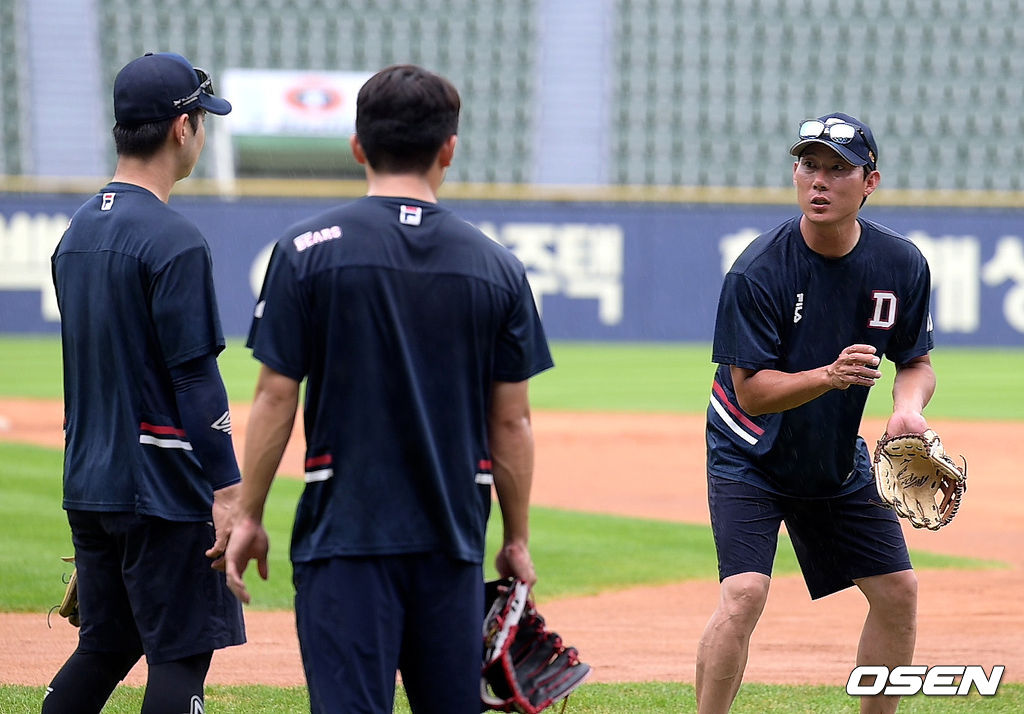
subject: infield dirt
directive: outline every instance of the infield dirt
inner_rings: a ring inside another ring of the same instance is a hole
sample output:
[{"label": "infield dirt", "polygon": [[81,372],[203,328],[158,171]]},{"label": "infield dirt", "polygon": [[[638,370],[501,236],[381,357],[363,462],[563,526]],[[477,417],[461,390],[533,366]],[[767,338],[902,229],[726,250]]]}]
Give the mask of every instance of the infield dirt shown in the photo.
[{"label": "infield dirt", "polygon": [[[931,423],[952,453],[967,455],[970,463],[969,491],[956,521],[938,533],[905,528],[911,549],[1003,561],[1008,568],[982,571],[919,570],[920,590],[917,664],[1006,665],[1003,682],[1024,682],[1024,521],[1019,506],[1024,500],[1020,463],[1024,463],[1024,430],[1019,422],[957,422],[936,419]],[[533,502],[544,506],[695,523],[708,523],[704,462],[703,417],[679,415],[535,412],[533,419],[537,447]],[[716,581],[635,588],[586,597],[541,602],[545,619],[595,667],[591,682],[693,681],[695,646],[719,595]],[[753,638],[745,681],[844,685],[855,660],[857,641],[867,604],[854,588],[812,603],[799,576],[774,577],[768,604]],[[286,687],[304,683],[291,612],[246,613],[249,643],[216,653],[208,681],[215,684],[259,683]],[[76,644],[77,631],[61,619],[48,630],[44,613],[0,615],[0,683],[45,685]],[[60,403],[52,401],[0,400],[0,439],[59,448],[62,444]],[[302,436],[299,430],[292,436],[281,473],[302,473]],[[241,451],[249,405],[232,405],[236,447]],[[861,432],[870,440],[882,432],[883,421],[866,421]],[[144,685],[145,669],[140,663],[126,680],[131,685]]]}]

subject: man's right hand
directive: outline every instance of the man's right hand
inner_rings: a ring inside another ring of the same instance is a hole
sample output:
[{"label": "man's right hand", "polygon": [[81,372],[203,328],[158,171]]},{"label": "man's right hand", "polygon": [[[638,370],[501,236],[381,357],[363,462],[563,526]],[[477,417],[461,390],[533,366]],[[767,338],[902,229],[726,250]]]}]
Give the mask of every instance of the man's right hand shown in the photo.
[{"label": "man's right hand", "polygon": [[263,525],[250,517],[240,515],[233,522],[225,556],[227,583],[233,594],[242,602],[248,604],[251,598],[244,584],[243,575],[250,561],[255,559],[260,577],[265,581],[269,575],[267,558],[269,547],[269,538]]},{"label": "man's right hand", "polygon": [[527,545],[521,542],[515,541],[504,544],[496,557],[495,564],[497,572],[501,578],[513,577],[524,581],[532,588],[537,581],[537,577]]},{"label": "man's right hand", "polygon": [[874,346],[865,344],[855,344],[845,348],[840,354],[834,363],[826,367],[830,385],[834,389],[845,390],[854,385],[871,387],[882,377],[881,372],[876,369],[881,361]]}]

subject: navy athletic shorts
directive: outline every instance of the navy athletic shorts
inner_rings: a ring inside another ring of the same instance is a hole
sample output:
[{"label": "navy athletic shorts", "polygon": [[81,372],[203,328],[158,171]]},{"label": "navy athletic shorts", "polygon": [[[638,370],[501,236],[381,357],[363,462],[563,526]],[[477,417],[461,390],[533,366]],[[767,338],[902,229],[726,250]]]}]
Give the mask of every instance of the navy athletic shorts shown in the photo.
[{"label": "navy athletic shorts", "polygon": [[906,570],[912,567],[901,527],[894,512],[880,505],[873,481],[850,494],[834,498],[810,499],[782,496],[741,481],[708,475],[708,495],[712,526],[719,563],[719,579],[746,572],[755,572],[771,576],[781,522],[785,523],[812,599],[817,599],[850,587],[856,579]]},{"label": "navy athletic shorts", "polygon": [[379,713],[392,712],[397,669],[401,671],[402,681],[413,712],[444,712],[448,714],[477,714],[480,710],[480,675],[482,660],[483,583],[481,566],[438,554],[423,553],[387,556],[330,558],[294,564],[295,604],[297,629],[313,714],[342,712]]},{"label": "navy athletic shorts", "polygon": [[212,524],[200,522],[176,522],[132,513],[71,510],[67,511],[75,550],[81,620],[79,646],[83,651],[143,653],[150,664],[160,664],[246,642],[241,605],[227,587],[224,574],[213,570],[205,552],[216,541]]}]

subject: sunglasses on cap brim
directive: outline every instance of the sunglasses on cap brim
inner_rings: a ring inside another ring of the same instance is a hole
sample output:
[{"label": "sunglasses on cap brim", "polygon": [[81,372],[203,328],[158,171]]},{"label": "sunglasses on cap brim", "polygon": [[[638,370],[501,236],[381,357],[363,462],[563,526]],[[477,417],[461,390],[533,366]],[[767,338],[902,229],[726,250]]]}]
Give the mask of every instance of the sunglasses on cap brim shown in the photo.
[{"label": "sunglasses on cap brim", "polygon": [[200,83],[198,87],[191,93],[187,96],[173,101],[175,107],[182,107],[191,103],[198,99],[200,93],[205,93],[211,96],[215,96],[211,77],[206,71],[198,67],[192,67]]},{"label": "sunglasses on cap brim", "polygon": [[799,133],[799,139],[803,140],[824,138],[836,144],[843,145],[849,144],[859,132],[868,150],[869,165],[873,168],[875,163],[874,153],[866,135],[862,129],[856,125],[841,121],[834,121],[827,124],[817,119],[804,121],[800,124]]}]

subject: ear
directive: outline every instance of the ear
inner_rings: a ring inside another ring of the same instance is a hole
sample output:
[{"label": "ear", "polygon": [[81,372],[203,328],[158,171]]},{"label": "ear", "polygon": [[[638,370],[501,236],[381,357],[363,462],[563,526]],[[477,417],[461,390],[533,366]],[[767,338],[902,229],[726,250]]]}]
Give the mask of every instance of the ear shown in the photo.
[{"label": "ear", "polygon": [[182,146],[185,144],[186,136],[186,127],[189,123],[187,114],[182,114],[173,120],[170,132],[172,138],[178,145]]},{"label": "ear", "polygon": [[457,141],[457,135],[451,135],[443,144],[439,152],[438,158],[441,168],[446,168],[451,165]]},{"label": "ear", "polygon": [[876,190],[880,182],[880,173],[877,169],[870,172],[866,178],[865,181],[864,197],[866,198]]},{"label": "ear", "polygon": [[350,137],[350,148],[353,156],[359,165],[364,165],[368,164],[365,152],[359,141],[357,134],[353,133]]}]

